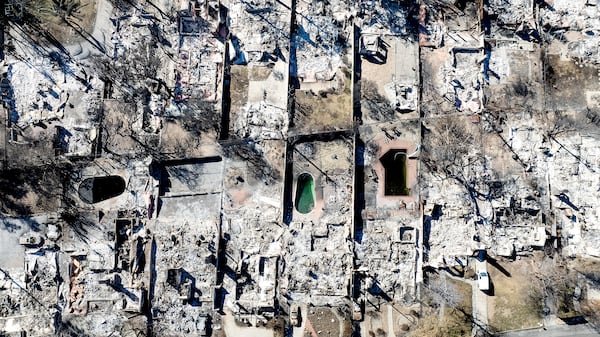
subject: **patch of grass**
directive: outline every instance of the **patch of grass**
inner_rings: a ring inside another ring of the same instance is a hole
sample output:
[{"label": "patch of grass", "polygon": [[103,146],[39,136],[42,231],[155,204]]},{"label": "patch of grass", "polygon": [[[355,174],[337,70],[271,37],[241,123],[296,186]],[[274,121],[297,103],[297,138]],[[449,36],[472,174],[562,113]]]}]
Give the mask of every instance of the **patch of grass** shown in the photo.
[{"label": "patch of grass", "polygon": [[351,106],[349,94],[328,94],[326,98],[307,92],[296,92],[297,111],[295,124],[305,129],[312,130],[326,129],[345,128],[351,126]]},{"label": "patch of grass", "polygon": [[467,317],[457,310],[453,310],[444,317],[441,321],[438,314],[434,312],[424,315],[415,329],[409,332],[406,336],[409,337],[466,337],[471,336],[471,320]]},{"label": "patch of grass", "polygon": [[462,297],[462,300],[458,307],[459,310],[462,311],[468,315],[472,315],[472,289],[471,285],[464,282],[462,282],[452,279],[448,278],[448,281],[453,284]]},{"label": "patch of grass", "polygon": [[488,321],[493,330],[500,331],[538,327],[542,322],[541,312],[542,304],[539,296],[532,296],[532,293],[538,293],[534,288],[535,282],[530,278],[534,277],[528,273],[526,263],[521,262],[519,266],[515,266],[519,262],[513,262],[502,266],[509,272],[511,276],[507,276],[495,268],[487,268],[493,284],[494,296],[488,298]]},{"label": "patch of grass", "polygon": [[52,163],[53,166],[24,168],[4,171],[2,176],[0,176],[0,211],[5,214],[19,216],[56,211],[61,205],[61,198],[65,181],[69,168],[65,166],[63,167],[56,163]]},{"label": "patch of grass", "polygon": [[344,86],[342,90],[314,93],[310,91],[296,91],[296,110],[294,122],[297,128],[310,131],[315,131],[341,129],[352,127],[352,112],[351,83],[350,74],[346,72],[342,71],[340,73],[344,76],[341,80]]}]

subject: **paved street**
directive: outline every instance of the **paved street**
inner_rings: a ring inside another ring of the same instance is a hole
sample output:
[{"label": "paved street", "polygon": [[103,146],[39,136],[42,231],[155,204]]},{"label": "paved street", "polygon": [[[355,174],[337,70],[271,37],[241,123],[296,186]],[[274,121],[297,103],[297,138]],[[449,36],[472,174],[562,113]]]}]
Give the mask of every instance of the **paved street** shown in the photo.
[{"label": "paved street", "polygon": [[542,329],[527,330],[507,333],[496,335],[502,337],[591,337],[600,336],[600,333],[594,330],[588,325],[562,325],[558,326],[548,327],[546,330]]}]

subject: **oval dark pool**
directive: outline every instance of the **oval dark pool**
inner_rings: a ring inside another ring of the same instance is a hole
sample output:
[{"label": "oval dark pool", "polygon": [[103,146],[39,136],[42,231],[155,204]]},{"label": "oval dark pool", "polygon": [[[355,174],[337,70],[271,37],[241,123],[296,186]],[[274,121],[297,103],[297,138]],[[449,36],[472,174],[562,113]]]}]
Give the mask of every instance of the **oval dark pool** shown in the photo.
[{"label": "oval dark pool", "polygon": [[103,176],[87,178],[79,185],[78,192],[80,199],[85,202],[91,204],[103,201],[121,195],[125,190],[125,181],[121,176],[113,175],[108,176]]}]

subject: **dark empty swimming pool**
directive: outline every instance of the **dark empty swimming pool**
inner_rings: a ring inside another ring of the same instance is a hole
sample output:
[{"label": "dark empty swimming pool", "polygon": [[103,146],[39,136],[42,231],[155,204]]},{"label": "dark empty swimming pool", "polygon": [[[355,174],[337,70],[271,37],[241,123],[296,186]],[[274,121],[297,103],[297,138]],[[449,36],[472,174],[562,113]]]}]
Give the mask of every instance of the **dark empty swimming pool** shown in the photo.
[{"label": "dark empty swimming pool", "polygon": [[115,175],[103,176],[88,178],[83,181],[79,186],[78,193],[81,200],[87,203],[91,204],[103,201],[121,195],[125,190],[125,182],[123,178]]},{"label": "dark empty swimming pool", "polygon": [[410,195],[410,190],[407,186],[407,176],[406,161],[407,159],[406,150],[390,150],[383,156],[382,156],[380,160],[383,165],[385,170],[384,176],[385,186],[385,195],[394,196]]}]

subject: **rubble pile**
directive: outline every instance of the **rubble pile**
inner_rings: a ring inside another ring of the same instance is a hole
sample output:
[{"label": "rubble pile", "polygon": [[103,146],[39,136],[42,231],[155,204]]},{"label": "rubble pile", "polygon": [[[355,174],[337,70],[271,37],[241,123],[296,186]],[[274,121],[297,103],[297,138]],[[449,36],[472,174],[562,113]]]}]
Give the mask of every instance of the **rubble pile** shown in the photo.
[{"label": "rubble pile", "polygon": [[[248,138],[258,140],[262,139],[269,140],[284,139],[288,129],[288,116],[286,112],[282,107],[272,104],[265,100],[253,103],[249,103],[238,113],[236,123],[233,128],[239,138]],[[270,79],[271,83],[283,82],[276,79]],[[269,82],[265,81],[267,85]],[[271,96],[267,94],[267,97]]]},{"label": "rubble pile", "polygon": [[[409,282],[415,278],[417,253],[415,249],[416,232],[414,228],[383,220],[371,220],[364,225],[362,242],[355,248],[361,271],[364,270],[365,286],[369,292],[374,293],[381,292],[394,299],[410,302],[411,297],[415,292],[415,282]],[[405,222],[411,224],[412,219]]]},{"label": "rubble pile", "polygon": [[206,328],[206,318],[212,315],[212,309],[214,305],[214,284],[216,284],[216,259],[218,244],[216,226],[209,223],[199,225],[206,228],[195,228],[190,231],[183,230],[180,226],[174,226],[168,223],[160,223],[160,230],[155,233],[153,243],[156,247],[156,261],[152,261],[157,267],[156,286],[152,309],[158,322],[156,330],[165,333],[182,333],[186,334],[203,333]]},{"label": "rubble pile", "polygon": [[478,113],[482,108],[483,93],[482,95],[483,77],[479,60],[482,54],[478,51],[464,52],[457,50],[451,53],[452,57],[447,59],[445,66],[441,68],[441,72],[440,77],[444,78],[446,84],[443,90],[445,90],[444,94],[447,99],[454,101],[455,108],[459,111],[464,111],[468,113]]},{"label": "rubble pile", "polygon": [[[420,152],[419,147],[420,129],[414,120],[410,119],[401,122],[381,123],[366,126],[361,131],[361,137],[365,142],[363,149],[364,168],[356,168],[363,171],[364,197],[364,206],[359,219],[354,219],[359,225],[355,230],[355,237],[356,271],[354,275],[355,281],[360,290],[355,299],[356,303],[375,303],[385,299],[392,300],[398,303],[411,304],[417,296],[421,264],[419,239],[421,226],[420,221],[419,198],[415,192],[418,188],[416,159]],[[389,193],[389,177],[400,168],[394,167],[386,167],[387,157],[397,161],[402,155],[406,156],[402,174],[405,180],[403,189],[398,193]]]},{"label": "rubble pile", "polygon": [[552,6],[542,6],[540,9],[540,16],[542,24],[547,28],[580,30],[591,27],[592,20],[597,16],[597,6],[589,5],[587,0],[565,1],[557,0],[553,2]]},{"label": "rubble pile", "polygon": [[[289,32],[286,30],[289,25],[289,11],[283,4],[273,1],[261,0],[263,1],[239,2],[235,1],[223,2],[228,8],[228,18],[231,22],[229,26],[232,35],[232,39],[230,45],[230,55],[233,64],[248,64],[260,62],[271,62],[275,61],[284,54],[288,54]],[[248,29],[248,27],[254,27],[254,29]]]},{"label": "rubble pile", "polygon": [[[599,231],[598,225],[598,212],[595,203],[599,193],[597,173],[600,168],[598,164],[599,152],[593,145],[595,141],[590,138],[572,135],[564,135],[552,136],[549,152],[553,156],[549,158],[550,197],[553,206],[556,210],[557,222],[562,226],[562,235],[564,239],[566,254],[571,255],[584,255],[599,256],[600,252],[597,239]],[[571,186],[578,186],[576,190]]]},{"label": "rubble pile", "polygon": [[20,273],[7,271],[3,269],[0,278],[0,314],[3,318],[0,322],[0,330],[6,333],[16,333],[23,331],[32,334],[40,333],[51,334],[55,333],[55,315],[58,311],[52,306],[57,305],[57,298],[58,286],[54,279],[58,276],[55,254],[49,253],[40,256],[29,256],[30,260],[26,265],[29,269]]},{"label": "rubble pile", "polygon": [[[487,11],[487,15],[494,18],[494,24],[497,25],[497,29],[522,31],[526,26],[530,29],[537,29],[537,25],[534,16],[534,1],[530,0],[513,0],[507,1],[492,0],[485,3],[485,10]],[[502,32],[498,35],[503,36]]]},{"label": "rubble pile", "polygon": [[[232,90],[232,105],[229,111],[231,133],[233,137],[241,139],[249,138],[255,141],[279,139],[284,139],[287,133],[289,117],[287,113],[288,97],[287,83],[289,66],[288,62],[290,51],[288,47],[290,39],[288,27],[290,23],[291,12],[289,6],[283,2],[261,1],[245,2],[231,2],[228,13],[232,35],[229,44],[229,56],[231,64]],[[248,27],[257,27],[249,30]]]},{"label": "rubble pile", "polygon": [[562,53],[563,56],[580,63],[587,64],[589,63],[596,64],[600,61],[597,56],[598,44],[599,44],[597,34],[600,26],[598,6],[585,0],[569,1],[555,0],[552,6],[542,6],[540,9],[540,23],[545,32],[549,42],[557,41],[566,44],[567,48]]},{"label": "rubble pile", "polygon": [[399,6],[398,3],[391,1],[359,1],[358,10],[358,17],[360,17],[362,24],[361,31],[365,33],[389,33],[396,35],[408,36],[411,30],[410,25],[407,24],[408,20],[408,9],[403,6]]},{"label": "rubble pile", "polygon": [[253,325],[265,323],[274,317],[280,283],[282,244],[282,238],[286,230],[281,224],[283,186],[282,171],[285,148],[285,141],[275,140],[239,144],[237,140],[228,145],[233,153],[225,158],[224,171],[223,215],[221,220],[222,254],[220,275],[218,279],[220,283],[220,289],[217,293],[226,312],[233,314],[237,321]]},{"label": "rubble pile", "polygon": [[[67,156],[86,156],[92,153],[99,125],[100,98],[102,83],[99,79],[86,74],[81,65],[54,51],[36,50],[30,45],[22,43],[17,45],[18,54],[31,55],[27,61],[8,55],[4,61],[7,72],[3,72],[5,80],[9,85],[7,95],[3,95],[3,101],[11,108],[8,112],[11,140],[20,145],[32,145],[38,137],[52,142],[55,136],[61,140],[56,146]],[[15,40],[23,37],[18,35]],[[46,126],[43,130],[40,125]]]},{"label": "rubble pile", "polygon": [[297,14],[296,14],[298,30],[294,37],[294,45],[296,49],[297,70],[295,75],[304,82],[329,81],[333,78],[338,69],[342,64],[342,58],[345,54],[345,50],[350,38],[348,29],[344,29],[348,23],[346,18],[339,22],[332,14],[333,8],[320,1],[300,1],[297,5]]},{"label": "rubble pile", "polygon": [[429,6],[425,4],[421,4],[419,7],[418,16],[418,21],[420,26],[426,27],[426,29],[419,29],[419,45],[422,47],[429,47],[440,48],[444,43],[445,35],[447,31],[447,27],[444,25],[442,13],[433,6]]}]

